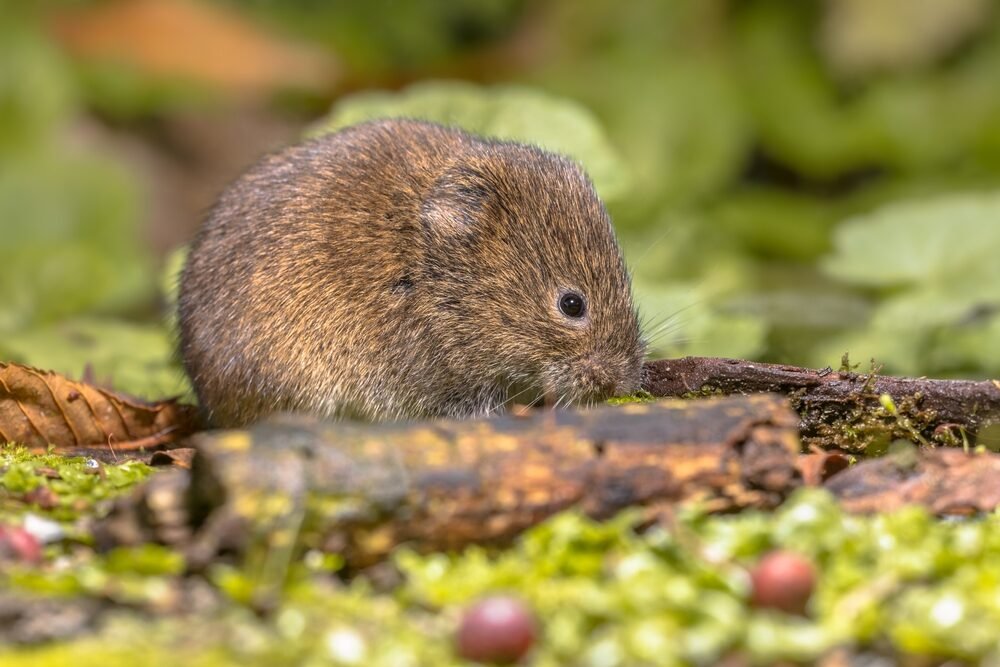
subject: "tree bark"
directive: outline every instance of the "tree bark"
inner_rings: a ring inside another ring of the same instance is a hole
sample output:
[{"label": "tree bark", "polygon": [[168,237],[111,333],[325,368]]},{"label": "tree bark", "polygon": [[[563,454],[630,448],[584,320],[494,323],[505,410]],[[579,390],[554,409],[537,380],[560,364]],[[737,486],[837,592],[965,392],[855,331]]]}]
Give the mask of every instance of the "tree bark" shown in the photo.
[{"label": "tree bark", "polygon": [[257,547],[268,553],[295,543],[342,554],[352,566],[377,562],[396,546],[406,542],[423,551],[458,549],[468,544],[503,543],[559,511],[574,508],[594,518],[606,518],[626,507],[643,506],[654,512],[681,501],[698,499],[706,509],[716,511],[774,507],[800,483],[796,418],[784,399],[770,395],[695,401],[668,401],[580,411],[542,411],[482,420],[366,425],[297,419],[270,421],[244,431],[205,432],[192,438],[197,451],[187,484],[185,471],[139,490],[142,497],[123,500],[103,527],[101,541],[109,545],[192,536],[190,562],[207,562],[222,551],[247,552],[256,538],[266,543]]},{"label": "tree bark", "polygon": [[937,380],[924,378],[903,378],[835,371],[828,369],[818,370],[730,359],[690,357],[681,359],[652,361],[646,365],[645,390],[657,397],[746,394],[770,392],[786,395],[799,415],[803,444],[862,451],[873,442],[901,438],[922,443],[955,444],[971,443],[985,426],[1000,423],[1000,381]]}]

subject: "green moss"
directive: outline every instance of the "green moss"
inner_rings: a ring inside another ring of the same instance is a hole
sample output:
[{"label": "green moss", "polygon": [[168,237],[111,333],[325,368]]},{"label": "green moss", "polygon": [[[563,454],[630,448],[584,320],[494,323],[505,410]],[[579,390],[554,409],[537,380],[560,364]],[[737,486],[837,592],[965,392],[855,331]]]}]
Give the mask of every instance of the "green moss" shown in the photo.
[{"label": "green moss", "polygon": [[[815,439],[826,447],[834,447],[871,456],[880,455],[892,441],[901,440],[924,446],[969,446],[968,438],[961,427],[938,429],[933,428],[938,420],[934,412],[920,407],[922,397],[919,393],[894,399],[887,394],[873,395],[871,388],[860,390],[854,406],[835,422],[817,425]],[[799,411],[808,409],[801,402],[801,396],[790,396],[794,408]],[[869,378],[874,381],[874,374]]]},{"label": "green moss", "polygon": [[658,400],[648,392],[640,390],[632,394],[624,396],[610,398],[605,402],[609,405],[617,406],[634,403],[649,403]]},{"label": "green moss", "polygon": [[[262,616],[236,600],[252,601],[254,583],[243,569],[232,565],[213,569],[208,589],[217,592],[209,611],[167,615],[149,613],[167,608],[184,580],[180,557],[158,546],[79,558],[73,571],[48,568],[6,576],[5,585],[13,591],[40,591],[47,582],[51,593],[94,596],[146,611],[109,615],[97,634],[42,648],[5,649],[0,658],[5,665],[101,664],[262,665],[279,664],[460,665],[452,653],[452,636],[463,607],[479,597],[505,591],[525,599],[541,621],[541,637],[530,664],[545,666],[569,664],[649,665],[711,664],[735,652],[758,665],[783,660],[814,661],[836,645],[972,660],[1000,656],[995,630],[1000,622],[1000,517],[993,515],[965,522],[941,522],[917,507],[869,517],[845,515],[828,494],[805,489],[774,514],[753,512],[721,517],[685,510],[669,525],[638,534],[633,529],[639,515],[632,511],[600,524],[569,511],[529,531],[514,547],[496,553],[473,547],[458,555],[397,552],[394,562],[404,579],[398,587],[378,592],[364,576],[345,583],[330,575],[319,553],[310,551],[292,565],[275,606]],[[746,568],[773,547],[797,551],[815,563],[821,575],[805,618],[751,609]]]},{"label": "green moss", "polygon": [[[9,444],[0,446],[0,518],[17,516],[28,509],[53,519],[68,522],[100,512],[103,502],[123,494],[145,479],[153,470],[150,466],[134,461],[126,461],[119,464],[101,464],[83,457],[67,457],[51,454],[33,454],[23,447]],[[37,500],[39,488],[47,488],[53,502],[40,505]]]}]

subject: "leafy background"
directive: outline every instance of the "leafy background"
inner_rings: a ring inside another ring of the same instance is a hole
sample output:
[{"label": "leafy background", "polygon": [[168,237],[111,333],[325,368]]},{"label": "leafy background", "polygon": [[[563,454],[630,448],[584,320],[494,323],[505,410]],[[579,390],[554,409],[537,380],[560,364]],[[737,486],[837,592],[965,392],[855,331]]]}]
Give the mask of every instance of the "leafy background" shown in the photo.
[{"label": "leafy background", "polygon": [[1000,11],[991,0],[802,0],[638,0],[625,4],[603,0],[456,0],[315,2],[308,0],[44,0],[31,4],[6,1],[0,7],[0,356],[77,375],[87,366],[120,389],[151,397],[187,392],[168,327],[171,283],[184,245],[219,189],[262,153],[310,134],[378,115],[418,115],[497,135],[526,139],[571,154],[586,165],[609,206],[632,268],[640,306],[651,325],[664,324],[654,355],[705,354],[837,367],[844,353],[866,368],[872,357],[893,373],[977,377],[1000,376]]}]

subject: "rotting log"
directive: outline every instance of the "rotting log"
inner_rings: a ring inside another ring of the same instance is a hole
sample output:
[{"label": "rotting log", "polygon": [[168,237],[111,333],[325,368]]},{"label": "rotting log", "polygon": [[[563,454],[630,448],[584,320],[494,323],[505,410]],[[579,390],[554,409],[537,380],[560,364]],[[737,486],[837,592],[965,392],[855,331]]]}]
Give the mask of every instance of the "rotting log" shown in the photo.
[{"label": "rotting log", "polygon": [[196,453],[190,470],[178,467],[156,474],[130,497],[119,499],[109,517],[98,524],[94,536],[102,547],[159,542],[184,550],[193,569],[200,569],[223,553],[254,554],[277,574],[261,573],[260,580],[278,582],[295,549],[312,548],[341,554],[353,568],[375,564],[401,543],[422,551],[457,550],[468,544],[502,544],[559,511],[573,508],[599,519],[630,506],[645,507],[641,522],[669,516],[676,503],[695,501],[707,512],[773,508],[800,485],[823,486],[850,512],[884,511],[916,503],[939,515],[968,515],[993,511],[1000,505],[1000,455],[952,448],[908,449],[846,468],[847,458],[834,452],[799,453],[795,413],[776,395],[759,394],[751,396],[634,404],[583,411],[539,411],[484,420],[372,425],[320,422],[302,418],[275,419],[246,430],[207,432],[192,438]]},{"label": "rotting log", "polygon": [[[939,380],[923,378],[905,378],[837,371],[831,369],[815,370],[789,366],[719,358],[689,357],[679,359],[654,361],[647,364],[644,389],[656,397],[677,397],[697,395],[748,395],[767,391],[788,396],[794,409],[799,413],[801,436],[804,444],[861,451],[873,442],[902,438],[920,443],[953,444],[972,442],[983,427],[1000,423],[1000,381]],[[893,403],[888,407],[881,398],[888,395]]]},{"label": "rotting log", "polygon": [[579,411],[540,411],[481,420],[371,425],[320,422],[295,417],[269,421],[246,430],[207,432],[191,438],[197,452],[190,473],[179,469],[139,490],[140,497],[122,500],[100,528],[100,541],[106,545],[137,543],[151,539],[188,541],[190,563],[206,563],[220,552],[288,551],[296,544],[341,554],[353,566],[375,563],[403,542],[423,551],[458,549],[468,544],[501,544],[557,512],[573,507],[594,518],[605,518],[629,506],[646,506],[651,516],[679,501],[698,500],[711,512],[774,507],[802,482],[796,464],[798,452],[797,417],[783,398],[765,394],[697,401],[665,401]]}]

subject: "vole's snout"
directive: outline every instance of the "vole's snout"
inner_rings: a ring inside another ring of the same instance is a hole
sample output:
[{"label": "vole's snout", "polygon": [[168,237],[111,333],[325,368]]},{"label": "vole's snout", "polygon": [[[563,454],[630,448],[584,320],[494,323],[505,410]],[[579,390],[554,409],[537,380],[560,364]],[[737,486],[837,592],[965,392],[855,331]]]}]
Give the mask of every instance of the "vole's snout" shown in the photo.
[{"label": "vole's snout", "polygon": [[619,387],[620,381],[608,364],[592,357],[582,359],[578,362],[575,385],[578,395],[582,398],[588,400],[598,400],[614,396]]}]

